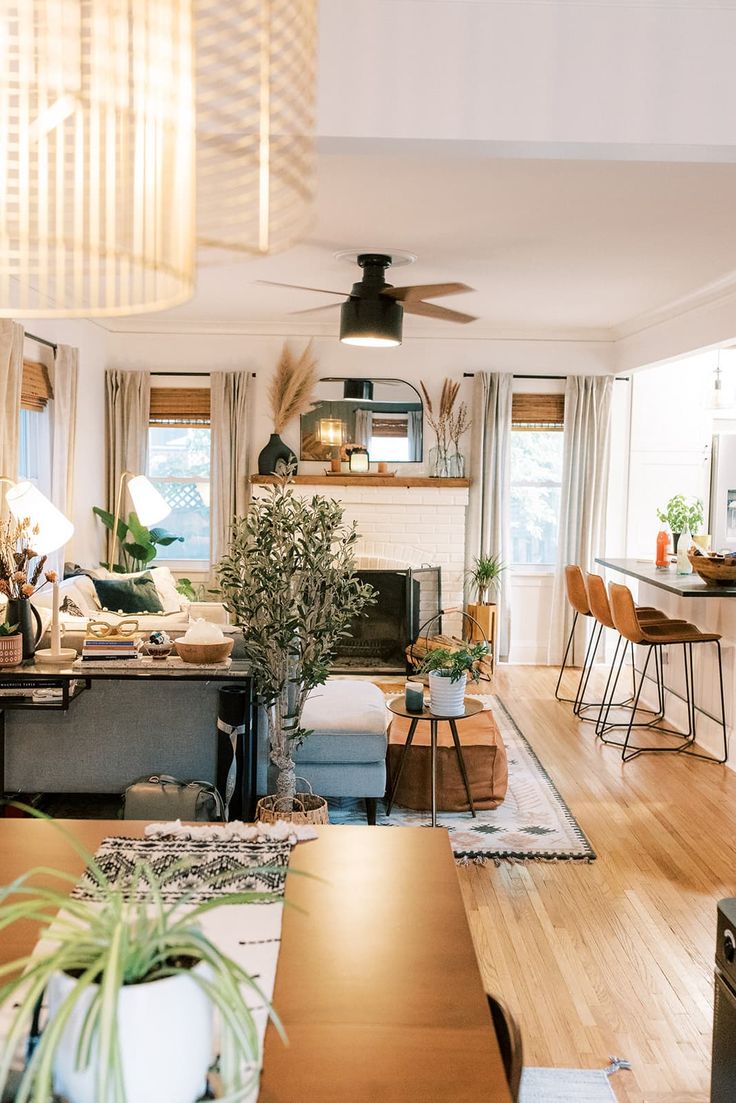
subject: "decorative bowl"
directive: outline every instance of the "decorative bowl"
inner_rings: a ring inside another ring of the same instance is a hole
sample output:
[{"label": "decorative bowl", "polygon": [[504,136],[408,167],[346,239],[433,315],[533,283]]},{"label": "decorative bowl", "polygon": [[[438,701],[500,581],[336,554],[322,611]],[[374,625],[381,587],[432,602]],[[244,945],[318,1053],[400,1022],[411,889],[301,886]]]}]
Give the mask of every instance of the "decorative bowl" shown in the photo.
[{"label": "decorative bowl", "polygon": [[688,549],[688,556],[694,571],[709,585],[715,586],[722,585],[736,585],[736,558],[725,559],[720,557],[694,554],[693,549]]},{"label": "decorative bowl", "polygon": [[230,638],[217,643],[186,643],[181,640],[174,641],[174,648],[181,659],[185,662],[203,665],[218,663],[228,658],[232,650],[234,641]]}]

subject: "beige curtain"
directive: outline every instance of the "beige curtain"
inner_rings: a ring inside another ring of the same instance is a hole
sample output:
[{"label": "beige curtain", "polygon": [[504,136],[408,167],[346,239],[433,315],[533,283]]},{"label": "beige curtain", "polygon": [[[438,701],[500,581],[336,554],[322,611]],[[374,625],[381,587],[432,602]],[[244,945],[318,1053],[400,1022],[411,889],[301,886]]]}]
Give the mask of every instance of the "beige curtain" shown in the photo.
[{"label": "beige curtain", "polygon": [[[593,569],[595,557],[605,552],[605,526],[610,458],[610,433],[612,398],[614,378],[610,376],[570,376],[567,380],[565,394],[563,465],[557,565],[554,583],[548,647],[548,664],[560,665],[574,615],[566,599],[564,580],[564,565],[579,564],[585,572]],[[583,662],[589,618],[580,617],[578,621],[570,662],[575,666]]]},{"label": "beige curtain", "polygon": [[[20,406],[23,365],[23,347],[24,331],[22,326],[9,320],[0,320],[0,475],[6,476],[14,480],[17,478],[20,428]],[[0,484],[0,518],[7,516],[7,510],[3,486]]]},{"label": "beige curtain", "polygon": [[244,371],[211,373],[211,558],[213,566],[224,553],[228,545],[234,517],[243,515],[247,510],[250,494],[248,471],[247,408],[249,372]]},{"label": "beige curtain", "polygon": [[[509,373],[476,373],[472,409],[469,507],[466,534],[466,569],[470,568],[475,558],[481,554],[497,554],[508,564],[510,552],[510,524],[509,517],[512,404],[513,376]],[[497,657],[502,660],[509,658],[510,624],[508,570],[501,572],[499,587],[496,592],[497,612]]]},{"label": "beige curtain", "polygon": [[[53,369],[51,413],[51,500],[68,518],[72,519],[73,507],[73,482],[76,436],[77,385],[78,379],[78,349],[60,344],[57,348]],[[58,572],[63,569],[64,548],[54,555],[56,560],[52,565]]]},{"label": "beige curtain", "polygon": [[[134,475],[147,472],[149,418],[150,410],[150,376],[148,372],[112,370],[105,372],[106,422],[106,478],[107,508],[113,513],[121,475],[127,471]],[[121,513],[127,517],[128,504],[124,500]]]}]

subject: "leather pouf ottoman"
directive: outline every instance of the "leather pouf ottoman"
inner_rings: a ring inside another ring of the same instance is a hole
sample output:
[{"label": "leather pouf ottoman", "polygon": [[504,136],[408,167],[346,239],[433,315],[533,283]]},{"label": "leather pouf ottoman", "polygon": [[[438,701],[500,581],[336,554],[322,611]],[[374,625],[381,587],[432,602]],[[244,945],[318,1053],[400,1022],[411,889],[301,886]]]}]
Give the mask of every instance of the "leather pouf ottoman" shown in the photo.
[{"label": "leather pouf ottoman", "polygon": [[[474,716],[456,721],[475,810],[494,809],[504,800],[508,785],[508,766],[505,746],[491,710],[485,710]],[[398,790],[394,797],[395,804],[416,810],[427,810],[430,806],[431,778],[430,725],[426,719],[418,723],[406,761]],[[441,811],[470,811],[448,722],[439,722],[437,760],[437,808]],[[411,720],[395,716],[390,724],[387,763],[389,788],[396,776]]]}]

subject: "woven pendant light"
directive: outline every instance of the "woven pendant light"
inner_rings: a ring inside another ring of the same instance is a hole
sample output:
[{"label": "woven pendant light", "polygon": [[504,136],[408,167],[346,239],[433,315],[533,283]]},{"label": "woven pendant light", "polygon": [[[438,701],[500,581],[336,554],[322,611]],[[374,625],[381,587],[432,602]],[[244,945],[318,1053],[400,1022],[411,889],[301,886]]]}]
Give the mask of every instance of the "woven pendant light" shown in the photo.
[{"label": "woven pendant light", "polygon": [[197,167],[198,179],[197,234],[200,247],[233,253],[264,254],[286,249],[304,236],[310,226],[314,188],[314,135],[316,40],[316,0],[195,0],[197,51]]},{"label": "woven pendant light", "polygon": [[189,298],[193,290],[194,213],[194,143],[193,52],[190,0],[0,0],[0,316],[87,317],[122,315],[170,307]]}]

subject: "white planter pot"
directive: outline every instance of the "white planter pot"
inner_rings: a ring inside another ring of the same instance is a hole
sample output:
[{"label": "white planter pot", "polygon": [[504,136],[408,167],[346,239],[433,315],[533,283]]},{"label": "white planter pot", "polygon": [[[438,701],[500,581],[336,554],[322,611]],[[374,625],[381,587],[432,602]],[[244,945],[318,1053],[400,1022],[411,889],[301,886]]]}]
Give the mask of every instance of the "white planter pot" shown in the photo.
[{"label": "white planter pot", "polygon": [[[211,1002],[196,982],[186,975],[179,975],[148,983],[126,986],[120,989],[118,1007],[118,1036],[127,1103],[194,1103],[205,1093],[207,1072],[212,1060],[213,1015]],[[54,1059],[54,1089],[70,1103],[109,1103],[113,1098],[112,1090],[101,1100],[96,1092],[97,1044],[93,1045],[90,1065],[81,1071],[75,1068],[79,1035],[93,992],[88,989],[79,999],[65,1027]],[[75,983],[69,976],[58,972],[48,985],[49,1012],[52,1017]]]},{"label": "white planter pot", "polygon": [[449,717],[462,716],[465,710],[464,699],[467,679],[467,675],[463,674],[460,679],[454,682],[447,676],[438,671],[430,671],[429,676],[430,700],[430,712],[435,715]]}]

